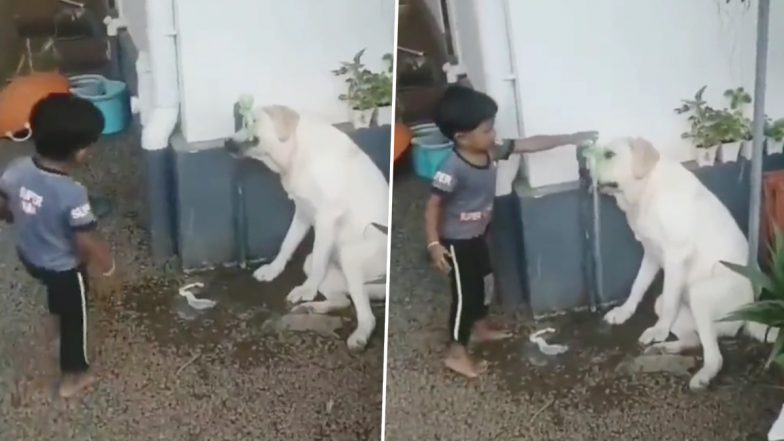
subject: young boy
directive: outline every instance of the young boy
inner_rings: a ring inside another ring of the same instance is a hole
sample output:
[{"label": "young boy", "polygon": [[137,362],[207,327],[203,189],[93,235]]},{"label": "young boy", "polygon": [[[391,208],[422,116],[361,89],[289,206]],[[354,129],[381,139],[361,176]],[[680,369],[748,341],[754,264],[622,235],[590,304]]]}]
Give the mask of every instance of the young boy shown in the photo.
[{"label": "young boy", "polygon": [[47,327],[52,335],[59,327],[60,345],[60,366],[62,377],[59,388],[59,395],[64,398],[71,397],[94,382],[94,376],[90,373],[87,352],[87,306],[88,282],[85,266],[89,265],[109,277],[114,271],[114,262],[109,247],[96,235],[96,220],[92,212],[85,188],[69,176],[71,172],[87,162],[88,147],[98,139],[103,129],[104,121],[101,112],[90,102],[67,94],[53,94],[40,101],[31,112],[31,125],[36,154],[32,157],[25,157],[14,160],[0,177],[0,218],[14,224],[15,240],[19,258],[30,275],[46,286],[49,314]]},{"label": "young boy", "polygon": [[535,136],[518,140],[506,147],[496,146],[496,134],[493,126],[498,107],[493,99],[483,93],[461,86],[452,86],[446,90],[435,111],[434,121],[444,135],[454,142],[455,147],[434,176],[431,195],[427,203],[425,216],[427,247],[432,261],[437,268],[451,277],[452,299],[449,323],[452,343],[444,363],[449,369],[471,378],[478,376],[485,369],[471,358],[466,348],[471,338],[484,342],[509,337],[508,333],[491,327],[486,319],[485,288],[486,279],[492,274],[486,238],[487,228],[491,218],[495,193],[496,175],[496,161],[508,158],[511,153],[534,152],[565,145],[578,145],[597,138],[596,132],[581,132],[569,135]]}]

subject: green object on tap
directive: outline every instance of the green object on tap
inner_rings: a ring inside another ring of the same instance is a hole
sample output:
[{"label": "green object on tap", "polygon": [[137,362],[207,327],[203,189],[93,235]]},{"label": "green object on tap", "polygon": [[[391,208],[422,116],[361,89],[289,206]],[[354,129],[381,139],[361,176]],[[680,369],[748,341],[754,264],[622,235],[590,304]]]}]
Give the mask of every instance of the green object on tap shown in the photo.
[{"label": "green object on tap", "polygon": [[243,127],[251,137],[256,135],[255,127],[256,121],[254,111],[254,99],[252,95],[248,94],[244,94],[240,96],[238,103],[239,105],[239,113],[243,121]]},{"label": "green object on tap", "polygon": [[594,170],[599,166],[605,158],[604,151],[605,149],[595,143],[591,142],[583,145],[582,154],[583,157],[586,161],[586,166],[590,172]]}]

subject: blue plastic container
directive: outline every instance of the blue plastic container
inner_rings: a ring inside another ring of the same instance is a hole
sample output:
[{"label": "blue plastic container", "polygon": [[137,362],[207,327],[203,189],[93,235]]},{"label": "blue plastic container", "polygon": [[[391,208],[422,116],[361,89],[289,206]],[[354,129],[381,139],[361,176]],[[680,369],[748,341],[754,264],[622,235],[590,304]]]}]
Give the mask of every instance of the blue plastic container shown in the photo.
[{"label": "blue plastic container", "polygon": [[119,81],[110,80],[100,75],[90,75],[73,76],[69,78],[71,85],[71,92],[75,95],[90,101],[102,112],[104,119],[104,135],[116,134],[126,129],[130,119],[130,103],[126,83]]},{"label": "blue plastic container", "polygon": [[416,175],[424,179],[431,180],[441,164],[446,158],[452,150],[454,144],[443,135],[434,124],[426,124],[415,126],[411,128],[414,135],[412,142],[412,156],[413,167]]}]

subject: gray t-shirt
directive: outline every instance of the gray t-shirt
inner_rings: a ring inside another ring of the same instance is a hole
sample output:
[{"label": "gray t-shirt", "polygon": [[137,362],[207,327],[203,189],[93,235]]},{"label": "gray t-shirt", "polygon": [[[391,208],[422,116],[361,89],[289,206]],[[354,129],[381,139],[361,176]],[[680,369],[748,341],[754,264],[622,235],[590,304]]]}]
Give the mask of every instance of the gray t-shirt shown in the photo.
[{"label": "gray t-shirt", "polygon": [[0,177],[0,190],[7,198],[13,215],[17,249],[24,259],[34,266],[53,271],[66,271],[77,267],[81,263],[76,251],[73,232],[93,229],[96,225],[96,219],[92,212],[85,187],[61,172],[45,168],[28,156],[13,161]]},{"label": "gray t-shirt", "polygon": [[441,239],[470,239],[484,234],[491,220],[495,193],[497,166],[496,159],[507,159],[511,151],[511,143],[497,147],[488,157],[488,162],[486,166],[478,166],[467,161],[457,150],[453,150],[443,162],[434,176],[432,183],[432,190],[442,196],[442,206],[439,232]]}]

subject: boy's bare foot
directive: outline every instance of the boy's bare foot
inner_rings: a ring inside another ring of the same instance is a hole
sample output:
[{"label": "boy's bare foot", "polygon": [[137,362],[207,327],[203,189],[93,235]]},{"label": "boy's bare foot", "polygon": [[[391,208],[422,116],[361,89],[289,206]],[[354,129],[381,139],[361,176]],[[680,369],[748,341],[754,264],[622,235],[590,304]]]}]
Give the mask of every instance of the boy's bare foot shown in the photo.
[{"label": "boy's bare foot", "polygon": [[59,394],[61,398],[71,398],[94,383],[97,379],[90,373],[85,371],[85,373],[65,375],[59,387]]},{"label": "boy's bare foot", "polygon": [[511,338],[513,334],[500,326],[494,325],[485,319],[477,321],[472,332],[472,340],[474,340],[482,343],[501,340]]},{"label": "boy's bare foot", "polygon": [[486,363],[476,363],[470,356],[464,347],[456,345],[451,348],[444,362],[445,366],[451,370],[459,374],[469,378],[475,378],[485,372],[487,368]]}]

